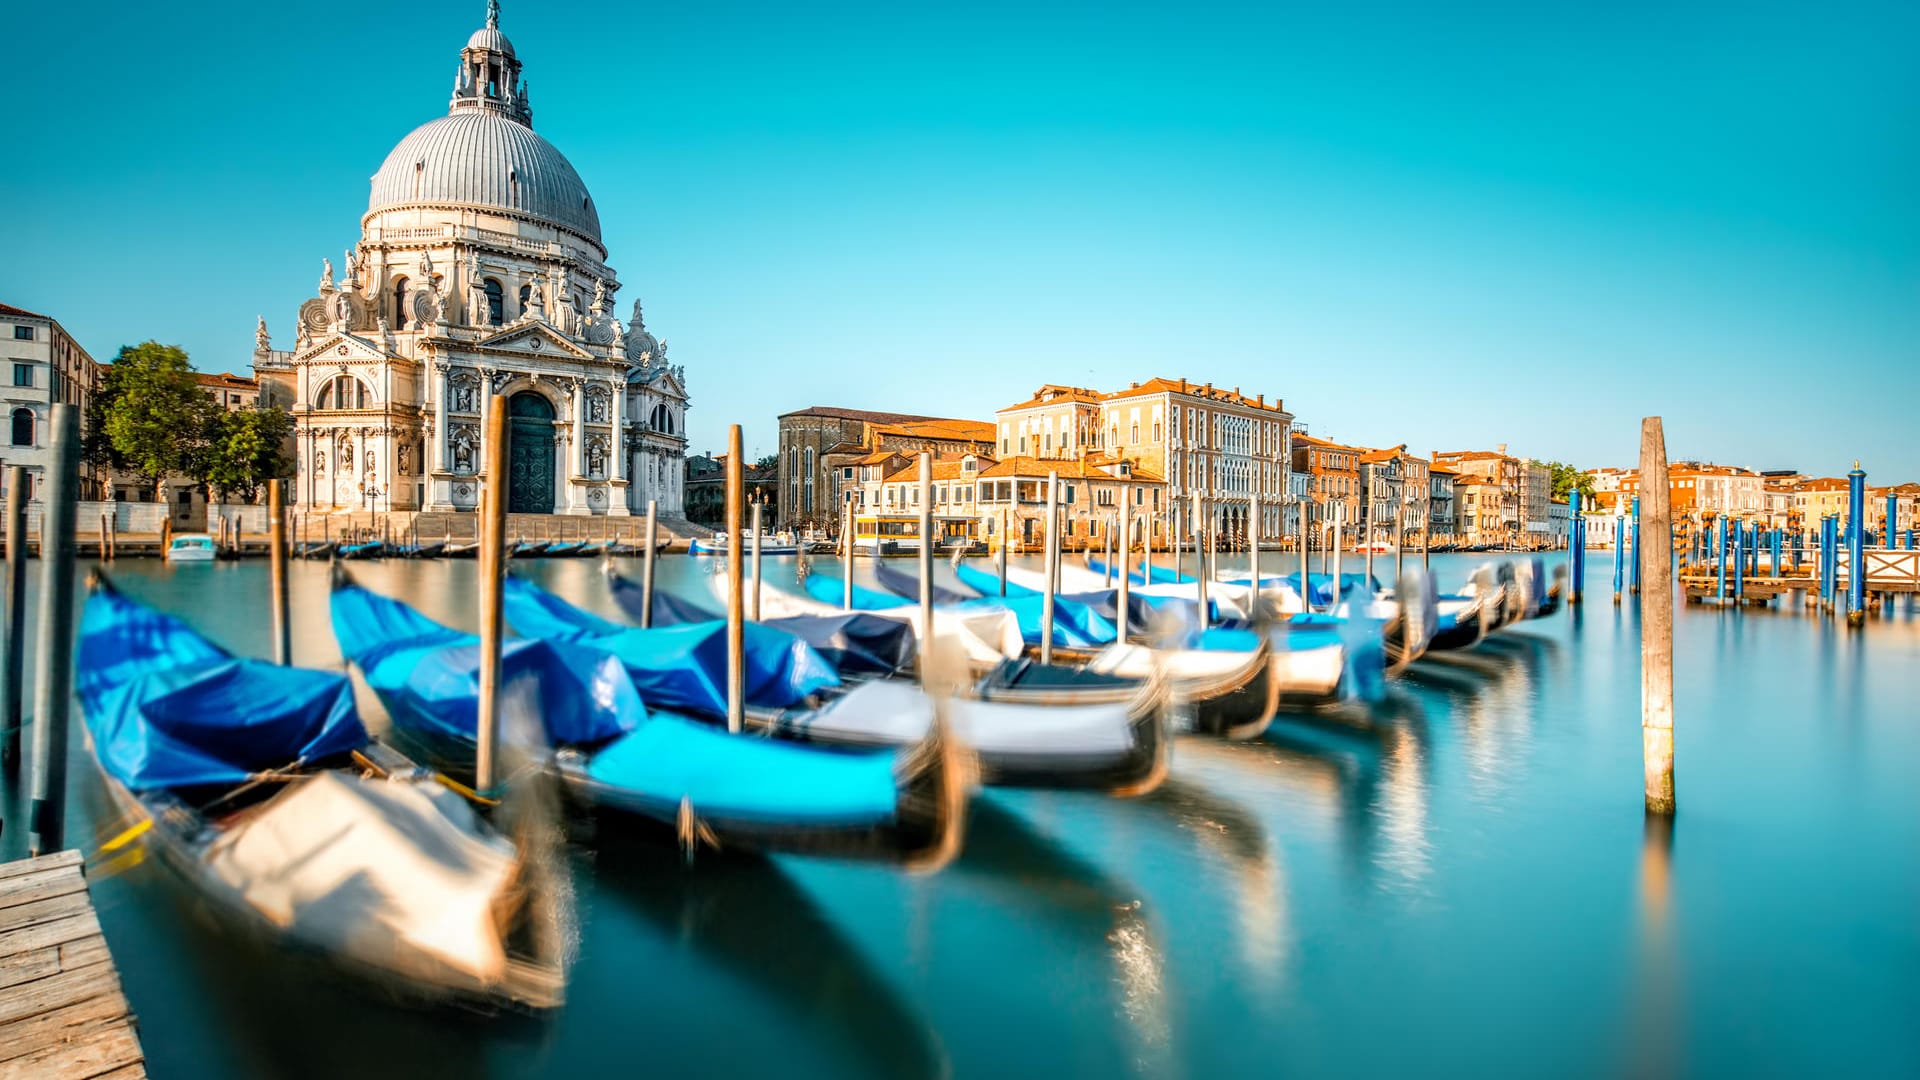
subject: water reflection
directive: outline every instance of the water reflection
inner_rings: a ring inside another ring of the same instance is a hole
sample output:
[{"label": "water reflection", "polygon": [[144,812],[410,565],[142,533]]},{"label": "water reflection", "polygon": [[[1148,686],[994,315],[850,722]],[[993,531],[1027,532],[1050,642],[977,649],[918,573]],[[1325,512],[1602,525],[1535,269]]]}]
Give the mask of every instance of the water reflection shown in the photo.
[{"label": "water reflection", "polygon": [[803,1014],[807,1029],[827,1032],[847,1060],[860,1061],[875,1076],[945,1076],[951,1072],[945,1049],[931,1027],[867,961],[822,908],[771,859],[743,853],[703,854],[690,864],[675,843],[630,834],[605,822],[593,835],[596,896],[626,905],[711,962],[766,988],[768,998]]},{"label": "water reflection", "polygon": [[[1167,1006],[1163,950],[1137,889],[1074,853],[1041,826],[1065,827],[1064,822],[1081,820],[1074,812],[1105,801],[1075,793],[1038,794],[1021,800],[1023,813],[1003,803],[999,794],[985,793],[974,799],[966,849],[947,873],[977,875],[1005,888],[1005,896],[996,898],[1063,926],[1073,941],[1098,935],[1111,968],[1119,1033],[1137,1070],[1144,1075],[1162,1075],[1173,1065],[1173,1025]],[[1131,807],[1148,800],[1122,800],[1112,804]]]},{"label": "water reflection", "polygon": [[1632,1058],[1625,1072],[1635,1076],[1670,1076],[1680,1072],[1680,993],[1677,949],[1674,945],[1671,920],[1674,817],[1649,815],[1645,819],[1639,870],[1639,934],[1629,1045]]}]

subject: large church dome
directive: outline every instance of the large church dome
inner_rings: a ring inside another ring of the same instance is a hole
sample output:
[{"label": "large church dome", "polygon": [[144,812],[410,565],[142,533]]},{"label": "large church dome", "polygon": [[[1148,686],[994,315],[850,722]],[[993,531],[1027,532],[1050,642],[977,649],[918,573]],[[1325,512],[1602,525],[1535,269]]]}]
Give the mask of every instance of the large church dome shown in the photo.
[{"label": "large church dome", "polygon": [[490,0],[486,25],[472,35],[461,52],[449,113],[412,131],[396,145],[372,179],[368,213],[414,206],[457,206],[503,211],[567,229],[603,247],[597,210],[577,172],[557,148],[532,130],[532,115],[519,60],[498,25],[498,0]]},{"label": "large church dome", "polygon": [[459,205],[503,210],[564,227],[600,244],[601,232],[597,211],[579,174],[556,147],[521,122],[490,111],[462,110],[428,122],[401,139],[372,179],[369,212],[414,205]]}]

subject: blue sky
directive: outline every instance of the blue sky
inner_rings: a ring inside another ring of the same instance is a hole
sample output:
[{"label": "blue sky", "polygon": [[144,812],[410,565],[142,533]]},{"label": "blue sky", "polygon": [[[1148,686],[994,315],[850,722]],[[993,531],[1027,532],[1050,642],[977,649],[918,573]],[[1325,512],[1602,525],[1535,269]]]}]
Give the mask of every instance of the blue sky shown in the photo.
[{"label": "blue sky", "polygon": [[[639,5],[505,0],[502,24],[527,67],[537,128],[569,156],[596,196],[613,265],[690,374],[694,449],[720,448],[728,422],[744,423],[749,448],[772,449],[778,412],[821,403],[984,418],[1046,381],[1110,387],[1163,374],[1280,396],[1317,434],[1371,445],[1492,446],[1591,465],[1630,463],[1642,414],[1664,413],[1672,455],[1834,474],[1860,457],[1875,479],[1920,477],[1910,410],[1920,370],[1920,6],[1434,5]],[[256,313],[290,346],[293,310],[356,235],[370,176],[404,133],[444,112],[459,46],[484,17],[483,1],[394,5],[14,4],[0,15],[0,40],[10,40],[9,168],[0,171],[0,300],[57,316],[98,359],[146,337],[183,345],[206,370],[245,369]]]}]

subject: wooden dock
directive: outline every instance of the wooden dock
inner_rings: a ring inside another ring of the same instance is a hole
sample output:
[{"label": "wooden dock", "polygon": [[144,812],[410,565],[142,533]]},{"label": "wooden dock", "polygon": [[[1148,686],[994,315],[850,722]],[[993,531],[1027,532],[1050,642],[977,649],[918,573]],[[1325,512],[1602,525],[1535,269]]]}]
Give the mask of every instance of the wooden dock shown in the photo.
[{"label": "wooden dock", "polygon": [[71,850],[0,865],[0,1080],[16,1077],[128,1080],[146,1075],[143,1054],[132,1015],[94,911],[78,851]]}]

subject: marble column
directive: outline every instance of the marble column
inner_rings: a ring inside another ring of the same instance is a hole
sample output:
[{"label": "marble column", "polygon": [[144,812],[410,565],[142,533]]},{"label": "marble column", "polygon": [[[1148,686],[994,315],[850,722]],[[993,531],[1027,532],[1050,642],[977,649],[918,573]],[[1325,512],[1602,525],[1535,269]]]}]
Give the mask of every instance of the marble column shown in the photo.
[{"label": "marble column", "polygon": [[587,475],[585,444],[585,379],[572,379],[571,392],[572,426],[571,467],[573,475],[583,477]]},{"label": "marble column", "polygon": [[614,478],[623,482],[629,479],[629,459],[625,444],[626,421],[626,387],[623,380],[617,379],[611,383],[613,394],[613,441],[612,452],[616,462]]},{"label": "marble column", "polygon": [[426,467],[433,472],[445,472],[447,465],[448,429],[447,397],[450,386],[449,365],[443,361],[437,361],[432,365],[435,378],[433,387],[434,399],[434,437],[432,441],[433,457]]}]

